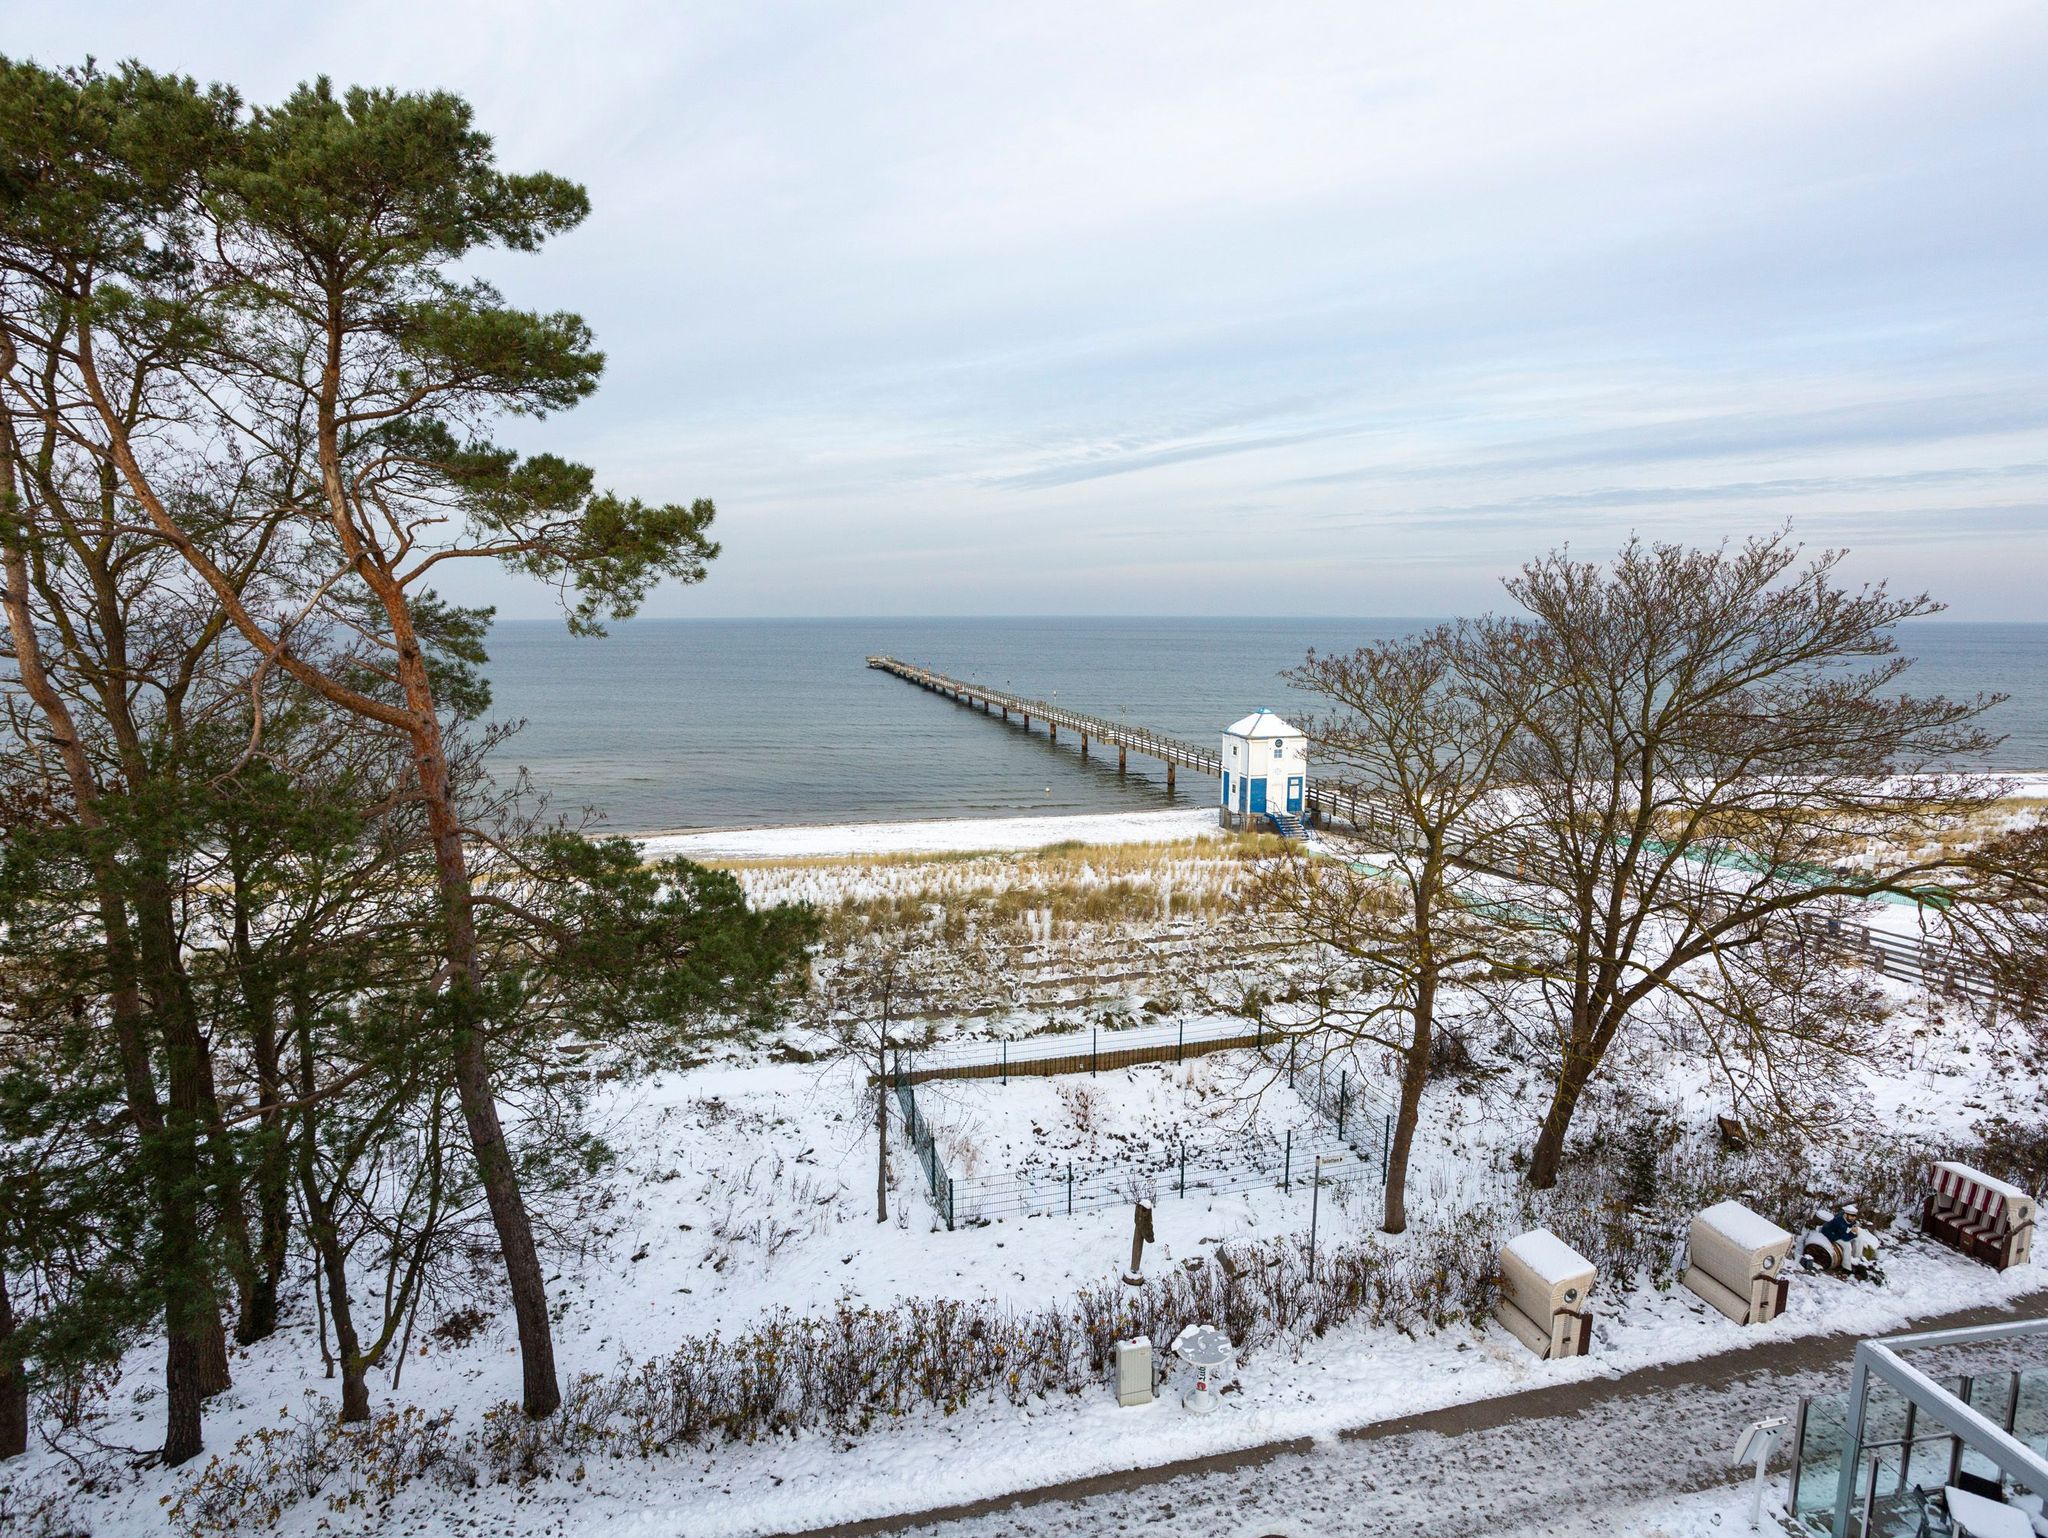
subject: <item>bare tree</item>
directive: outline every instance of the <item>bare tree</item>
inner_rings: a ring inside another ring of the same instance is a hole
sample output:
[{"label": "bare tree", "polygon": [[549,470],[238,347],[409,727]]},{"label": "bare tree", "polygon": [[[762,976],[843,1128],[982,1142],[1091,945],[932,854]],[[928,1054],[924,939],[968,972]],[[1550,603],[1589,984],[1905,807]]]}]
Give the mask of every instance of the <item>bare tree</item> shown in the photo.
[{"label": "bare tree", "polygon": [[935,1039],[936,1021],[924,1012],[930,1005],[930,978],[915,934],[883,931],[857,937],[827,961],[816,963],[807,1016],[812,1035],[821,1043],[823,1060],[853,1071],[857,1103],[872,1120],[877,1156],[876,1222],[888,1221],[889,1115],[893,1076],[902,1053],[925,1049]]},{"label": "bare tree", "polygon": [[1406,1228],[1406,1175],[1447,989],[1473,970],[1508,965],[1522,921],[1485,872],[1506,862],[1518,832],[1514,806],[1499,793],[1498,770],[1523,716],[1517,699],[1471,688],[1459,671],[1461,634],[1442,626],[1418,637],[1374,645],[1347,655],[1311,656],[1289,677],[1329,702],[1333,712],[1311,728],[1324,802],[1359,797],[1406,831],[1398,850],[1365,834],[1326,829],[1313,853],[1295,848],[1263,864],[1244,898],[1249,909],[1290,941],[1314,986],[1314,1031],[1329,1042],[1368,1043],[1393,1054],[1403,1066],[1386,1173],[1383,1228],[1393,1234]]},{"label": "bare tree", "polygon": [[1988,1002],[1993,1012],[2010,1011],[2033,1026],[2037,1034],[2048,1035],[2048,820],[2035,819],[1984,834],[1978,845],[1962,855],[1970,870],[1968,899],[1946,908],[1940,934],[1943,972],[1978,973],[1988,986]]},{"label": "bare tree", "polygon": [[[1540,993],[1553,1029],[1552,1098],[1532,1151],[1528,1179],[1539,1189],[1555,1183],[1575,1108],[1618,1037],[1647,1003],[1686,987],[1687,970],[1784,938],[1800,916],[1887,894],[1943,904],[1966,898],[1968,862],[1943,847],[1941,834],[2000,795],[1997,779],[1956,767],[1979,761],[1996,740],[1979,722],[1995,699],[1919,697],[1894,692],[1910,661],[1898,655],[1892,627],[1939,611],[1932,599],[1840,585],[1838,551],[1807,558],[1784,533],[1706,551],[1632,541],[1606,567],[1551,553],[1506,582],[1530,618],[1484,620],[1468,630],[1461,667],[1475,686],[1524,718],[1504,767],[1527,814],[1513,861],[1527,902],[1553,937]],[[1692,990],[1688,1002],[1760,1048],[1786,1011],[1756,1006],[1768,969],[1753,969],[1745,988]]]}]

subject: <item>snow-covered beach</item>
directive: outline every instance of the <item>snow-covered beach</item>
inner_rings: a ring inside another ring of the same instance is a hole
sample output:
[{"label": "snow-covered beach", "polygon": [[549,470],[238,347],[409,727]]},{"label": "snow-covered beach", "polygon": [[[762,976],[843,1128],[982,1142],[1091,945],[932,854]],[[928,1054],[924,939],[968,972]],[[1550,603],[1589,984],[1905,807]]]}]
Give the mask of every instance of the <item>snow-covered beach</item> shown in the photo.
[{"label": "snow-covered beach", "polygon": [[1197,808],[1021,817],[964,818],[721,829],[640,835],[636,840],[651,857],[677,856],[696,860],[811,859],[843,856],[1033,850],[1068,841],[1102,845],[1168,842],[1219,833],[1215,809],[1205,806]]}]

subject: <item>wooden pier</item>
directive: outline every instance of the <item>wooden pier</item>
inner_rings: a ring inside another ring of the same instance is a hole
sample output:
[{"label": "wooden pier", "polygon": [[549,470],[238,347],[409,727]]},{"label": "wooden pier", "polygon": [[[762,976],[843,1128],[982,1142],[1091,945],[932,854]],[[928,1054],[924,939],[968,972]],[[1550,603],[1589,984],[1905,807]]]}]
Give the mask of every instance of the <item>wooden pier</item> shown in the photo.
[{"label": "wooden pier", "polygon": [[869,656],[866,664],[989,715],[998,714],[1006,721],[1016,718],[1027,731],[1035,719],[1045,725],[1050,738],[1056,742],[1063,727],[1078,740],[1082,759],[1088,759],[1092,743],[1117,748],[1119,774],[1127,772],[1130,751],[1161,760],[1166,766],[1168,791],[1175,789],[1175,768],[1182,766],[1221,779],[1220,753],[1143,727],[1134,727],[946,675],[886,656]]},{"label": "wooden pier", "polygon": [[[1063,729],[1078,740],[1080,755],[1086,761],[1093,746],[1116,748],[1119,774],[1126,773],[1131,751],[1165,763],[1167,790],[1173,792],[1177,767],[1184,767],[1221,782],[1220,752],[1140,726],[1134,726],[950,676],[885,655],[867,657],[867,665],[990,716],[1020,723],[1027,731],[1035,720],[1044,724],[1051,740],[1057,741]],[[1413,838],[1415,830],[1388,807],[1370,798],[1318,789],[1312,779],[1306,790],[1305,806],[1311,821],[1322,825],[1334,821],[1401,847]]]}]

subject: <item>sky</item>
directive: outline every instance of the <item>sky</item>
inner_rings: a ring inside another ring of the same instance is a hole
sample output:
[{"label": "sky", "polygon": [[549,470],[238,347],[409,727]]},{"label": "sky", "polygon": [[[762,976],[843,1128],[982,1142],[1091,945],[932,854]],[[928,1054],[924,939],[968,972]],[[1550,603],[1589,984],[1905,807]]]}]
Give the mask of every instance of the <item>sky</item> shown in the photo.
[{"label": "sky", "polygon": [[[1885,3],[1231,4],[564,4],[341,0],[312,5],[0,0],[0,51],[53,64],[132,57],[273,99],[304,78],[462,92],[511,169],[555,171],[590,188],[593,217],[542,252],[482,264],[517,303],[583,313],[609,356],[605,384],[591,403],[508,436],[591,462],[606,488],[661,501],[713,497],[724,551],[703,586],[657,592],[648,615],[1209,614],[1419,615],[1501,607],[1500,576],[1556,544],[1600,557],[1632,534],[1704,543],[1790,525],[1810,545],[1849,548],[1851,574],[1946,600],[1955,619],[2048,621],[2048,9],[2034,0]],[[551,613],[551,598],[516,577],[476,570],[448,591],[519,617]]]}]

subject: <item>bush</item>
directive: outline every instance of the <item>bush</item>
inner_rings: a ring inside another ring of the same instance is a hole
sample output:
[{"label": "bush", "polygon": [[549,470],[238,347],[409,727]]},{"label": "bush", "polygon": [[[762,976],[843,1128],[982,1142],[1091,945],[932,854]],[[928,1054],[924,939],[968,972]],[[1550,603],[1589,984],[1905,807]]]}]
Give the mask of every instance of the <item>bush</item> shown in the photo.
[{"label": "bush", "polygon": [[321,1497],[334,1514],[358,1511],[382,1515],[401,1488],[430,1475],[452,1485],[474,1485],[477,1473],[449,1433],[453,1410],[430,1416],[417,1406],[407,1406],[352,1426],[340,1426],[318,1406],[238,1439],[227,1455],[215,1455],[168,1509],[169,1520],[192,1535],[233,1533],[249,1527],[273,1527],[291,1505]]}]

